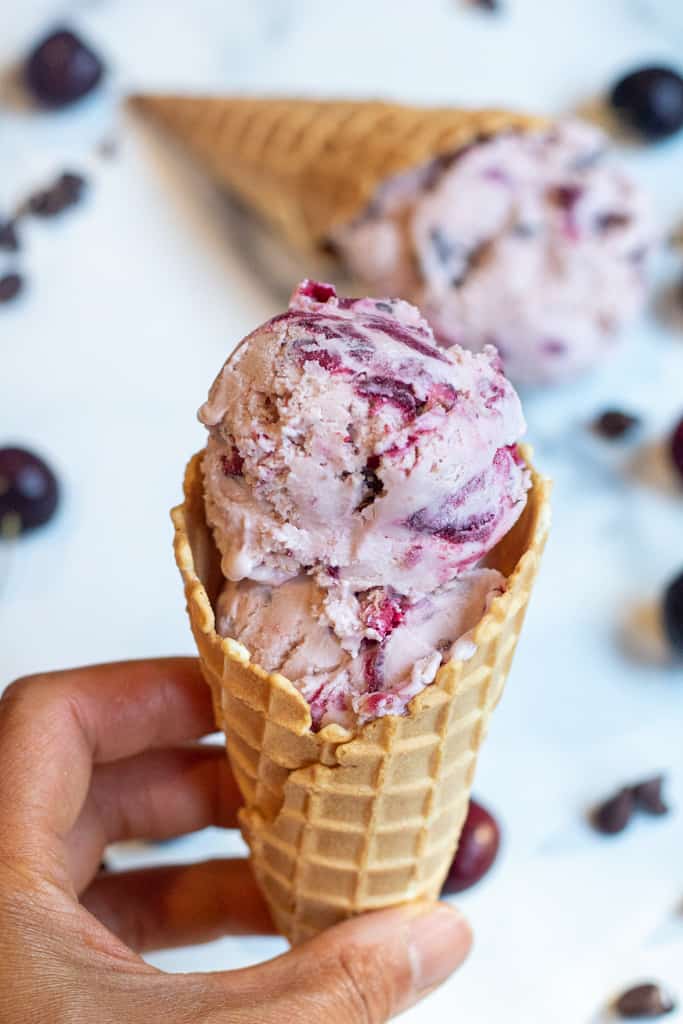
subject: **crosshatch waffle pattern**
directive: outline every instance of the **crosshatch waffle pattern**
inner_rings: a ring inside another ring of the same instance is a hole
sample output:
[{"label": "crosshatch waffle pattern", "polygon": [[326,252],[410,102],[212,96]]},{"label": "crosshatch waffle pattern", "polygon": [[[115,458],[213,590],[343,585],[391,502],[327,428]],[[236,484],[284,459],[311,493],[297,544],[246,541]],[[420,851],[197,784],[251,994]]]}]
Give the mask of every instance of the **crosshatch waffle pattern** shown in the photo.
[{"label": "crosshatch waffle pattern", "polygon": [[382,183],[392,176],[417,167],[443,155],[453,154],[478,140],[507,131],[529,131],[543,127],[547,122],[535,117],[503,111],[422,108],[372,101],[360,101],[143,95],[133,98],[133,105],[153,119],[184,144],[220,183],[236,194],[296,244],[307,249],[321,243],[336,226],[349,222],[364,210]]},{"label": "crosshatch waffle pattern", "polygon": [[364,725],[355,736],[337,725],[312,733],[309,706],[288,680],[276,673],[270,675],[249,661],[249,652],[239,643],[216,635],[212,605],[221,583],[218,555],[204,517],[200,453],[191,460],[185,477],[185,503],[173,510],[176,558],[184,580],[189,615],[204,675],[212,689],[217,722],[225,731],[231,763],[245,801],[239,820],[252,854],[253,869],[279,928],[294,944],[355,913],[421,898],[436,898],[454,854],[466,813],[478,751],[487,731],[490,714],[500,698],[518,638],[549,525],[549,483],[535,475],[524,514],[490,560],[508,576],[508,590],[494,602],[475,630],[476,655],[468,662],[451,662],[441,668],[436,681],[413,700],[407,716],[387,716]]}]

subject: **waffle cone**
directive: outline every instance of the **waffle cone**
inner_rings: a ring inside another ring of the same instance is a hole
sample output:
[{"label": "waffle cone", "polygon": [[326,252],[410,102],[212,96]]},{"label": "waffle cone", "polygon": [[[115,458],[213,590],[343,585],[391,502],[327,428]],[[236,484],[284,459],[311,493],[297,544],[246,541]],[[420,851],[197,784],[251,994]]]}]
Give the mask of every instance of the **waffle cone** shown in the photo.
[{"label": "waffle cone", "polygon": [[394,175],[418,167],[438,157],[452,154],[481,139],[507,131],[529,131],[543,127],[542,119],[506,111],[447,108],[422,108],[375,101],[234,98],[152,95],[135,97],[132,103],[186,145],[219,182],[247,203],[299,247],[310,248],[323,243],[337,226],[348,223],[365,210],[382,183]]},{"label": "waffle cone", "polygon": [[248,650],[238,642],[216,635],[213,605],[222,584],[219,555],[205,519],[200,454],[191,459],[185,476],[185,502],[171,512],[175,527],[175,556],[184,581],[189,616],[204,676],[212,689],[217,725],[225,731],[231,764],[245,801],[239,820],[251,852],[253,868],[279,930],[296,943],[347,917],[367,910],[438,896],[456,848],[466,813],[478,751],[487,730],[490,714],[500,698],[522,624],[549,525],[549,483],[535,474],[524,514],[494,552],[490,562],[508,577],[507,592],[496,598],[472,634],[478,651],[468,662],[450,661],[441,668],[434,683],[413,699],[406,716],[386,716],[365,724],[354,734],[335,724],[312,733],[309,705],[286,677],[251,664]]}]

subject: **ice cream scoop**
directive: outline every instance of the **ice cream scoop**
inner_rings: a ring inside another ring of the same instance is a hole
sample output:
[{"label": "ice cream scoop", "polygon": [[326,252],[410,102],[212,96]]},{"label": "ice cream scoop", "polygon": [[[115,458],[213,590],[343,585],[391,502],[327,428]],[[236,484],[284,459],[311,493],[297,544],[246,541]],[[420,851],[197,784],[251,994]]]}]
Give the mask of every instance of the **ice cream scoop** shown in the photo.
[{"label": "ice cream scoop", "polygon": [[442,346],[458,343],[476,352],[495,344],[512,379],[529,384],[548,384],[572,377],[597,362],[614,347],[621,330],[642,308],[647,290],[645,261],[655,238],[645,196],[628,177],[606,159],[606,137],[586,123],[566,121],[542,132],[504,133],[390,179],[381,186],[369,207],[352,223],[335,229],[332,238],[347,266],[368,288],[382,294],[400,295],[421,307]]},{"label": "ice cream scoop", "polygon": [[525,428],[520,403],[491,348],[480,354],[437,348],[431,330],[415,308],[400,300],[339,298],[332,286],[305,280],[294,293],[289,309],[249,335],[223,366],[199,415],[210,434],[203,462],[206,510],[227,582],[217,605],[217,633],[242,642],[258,665],[288,678],[308,700],[315,729],[333,722],[350,727],[371,717],[403,713],[412,697],[429,684],[458,642],[460,655],[472,654],[460,639],[481,619],[492,597],[506,588],[501,573],[474,567],[509,530],[524,509],[530,476],[515,446]]},{"label": "ice cream scoop", "polygon": [[415,308],[399,300],[339,299],[331,286],[305,282],[294,294],[289,310],[253,332],[226,362],[199,414],[210,433],[204,464],[207,515],[221,554],[224,577],[236,582],[245,578],[275,586],[307,571],[323,589],[390,587],[412,599],[430,593],[478,562],[506,534],[523,509],[529,478],[515,446],[526,428],[518,397],[503,374],[496,351],[489,347],[479,354],[437,348],[430,328]]},{"label": "ice cream scoop", "polygon": [[248,647],[252,659],[268,672],[279,672],[292,682],[309,702],[314,729],[333,723],[349,727],[386,714],[403,714],[412,698],[433,681],[442,662],[454,656],[466,660],[476,649],[467,635],[482,617],[493,598],[505,590],[505,578],[496,570],[483,568],[472,570],[414,603],[383,587],[360,596],[360,602],[350,593],[347,599],[360,606],[360,615],[348,608],[349,621],[359,624],[355,635],[340,636],[326,609],[326,594],[310,576],[302,575],[275,587],[248,581],[226,583],[216,604],[218,634],[236,639]]}]

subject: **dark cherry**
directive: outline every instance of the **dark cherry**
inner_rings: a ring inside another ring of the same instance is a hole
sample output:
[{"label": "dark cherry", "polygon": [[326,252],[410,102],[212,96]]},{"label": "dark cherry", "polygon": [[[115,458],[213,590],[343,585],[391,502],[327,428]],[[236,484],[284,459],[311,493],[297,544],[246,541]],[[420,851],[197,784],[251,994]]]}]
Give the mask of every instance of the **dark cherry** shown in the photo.
[{"label": "dark cherry", "polygon": [[674,652],[678,657],[683,658],[683,571],[666,588],[663,601],[663,615],[665,628],[669,642]]},{"label": "dark cherry", "polygon": [[104,66],[99,56],[73,32],[65,28],[60,28],[47,36],[33,49],[26,60],[24,74],[27,87],[38,101],[45,106],[57,108],[72,104],[92,91],[102,79]]},{"label": "dark cherry", "polygon": [[22,276],[17,273],[10,273],[0,277],[0,304],[10,302],[20,294],[24,284]]},{"label": "dark cherry", "polygon": [[633,431],[641,422],[638,416],[616,409],[608,409],[598,416],[592,423],[592,428],[595,433],[609,440],[621,438]]},{"label": "dark cherry", "polygon": [[673,1012],[676,1008],[676,1003],[672,998],[659,984],[648,982],[633,987],[623,992],[615,1002],[614,1007],[617,1015],[623,1019],[655,1019]]},{"label": "dark cherry", "polygon": [[363,379],[356,386],[357,393],[368,400],[371,413],[374,414],[387,403],[398,407],[406,419],[414,418],[417,408],[417,403],[412,385],[389,377],[377,376]]},{"label": "dark cherry", "polygon": [[683,481],[683,419],[680,420],[674,431],[671,438],[670,447],[671,456],[675,466]]},{"label": "dark cherry", "polygon": [[402,596],[393,590],[379,587],[358,596],[361,608],[361,618],[365,626],[378,634],[380,641],[384,640],[404,619],[406,602]]},{"label": "dark cherry", "polygon": [[670,136],[683,127],[683,79],[672,67],[652,66],[639,69],[625,76],[613,87],[610,97],[611,104],[627,123],[648,139],[660,139]]},{"label": "dark cherry", "polygon": [[43,460],[31,452],[21,448],[8,447],[0,449],[0,537],[12,536],[43,525],[51,519],[57,507],[59,496],[59,488],[55,475]]},{"label": "dark cherry", "polygon": [[500,828],[494,816],[484,807],[475,800],[471,800],[457,851],[442,890],[443,895],[458,893],[467,889],[474,885],[488,872],[495,860],[499,849],[501,836]]},{"label": "dark cherry", "polygon": [[565,210],[572,210],[582,197],[584,190],[581,186],[573,185],[561,185],[550,189],[548,195],[549,200],[555,205]]},{"label": "dark cherry", "polygon": [[325,282],[319,282],[308,279],[306,279],[298,289],[298,294],[311,298],[315,301],[324,304],[332,298],[335,298],[337,294],[334,286]]},{"label": "dark cherry", "polygon": [[383,687],[384,679],[385,647],[383,643],[372,641],[367,641],[366,645],[364,663],[364,676],[369,693],[375,693]]},{"label": "dark cherry", "polygon": [[0,221],[0,250],[15,252],[19,250],[19,240],[17,235],[15,222],[11,219],[6,221]]},{"label": "dark cherry", "polygon": [[222,454],[220,458],[222,473],[228,477],[237,477],[242,475],[244,460],[234,443],[229,454]]}]

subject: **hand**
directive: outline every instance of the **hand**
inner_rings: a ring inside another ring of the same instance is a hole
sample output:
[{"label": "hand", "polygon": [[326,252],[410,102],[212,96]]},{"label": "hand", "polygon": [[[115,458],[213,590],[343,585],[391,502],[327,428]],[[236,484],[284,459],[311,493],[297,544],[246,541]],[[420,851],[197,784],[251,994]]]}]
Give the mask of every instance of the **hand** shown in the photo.
[{"label": "hand", "polygon": [[444,980],[465,958],[470,944],[469,928],[457,911],[443,904],[426,904],[374,913],[346,922],[281,957],[249,969],[211,974],[167,975],[145,963],[138,954],[149,949],[205,941],[227,933],[270,932],[273,927],[245,859],[99,875],[97,871],[107,843],[130,838],[162,839],[211,825],[234,828],[240,797],[222,748],[191,743],[214,729],[210,696],[193,659],[168,659],[115,664],[35,676],[13,683],[0,701],[0,1019],[3,1024],[151,1024],[317,1024],[376,1024],[407,1007]]}]

